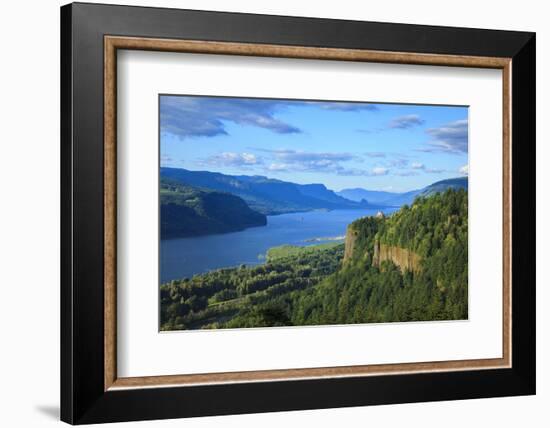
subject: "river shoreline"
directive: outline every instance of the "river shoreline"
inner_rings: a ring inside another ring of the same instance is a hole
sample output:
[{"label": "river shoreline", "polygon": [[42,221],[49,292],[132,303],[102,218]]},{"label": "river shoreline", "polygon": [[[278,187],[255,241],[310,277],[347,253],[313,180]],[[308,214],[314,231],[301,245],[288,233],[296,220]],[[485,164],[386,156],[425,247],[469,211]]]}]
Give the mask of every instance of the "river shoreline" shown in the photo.
[{"label": "river shoreline", "polygon": [[[214,270],[244,265],[252,266],[264,263],[268,249],[282,245],[305,246],[327,242],[332,242],[345,235],[347,225],[360,217],[376,215],[377,209],[310,211],[301,213],[283,214],[268,217],[267,226],[248,228],[242,231],[196,237],[160,240],[160,284],[173,280],[187,278]],[[395,211],[395,207],[383,211],[387,213]]]}]

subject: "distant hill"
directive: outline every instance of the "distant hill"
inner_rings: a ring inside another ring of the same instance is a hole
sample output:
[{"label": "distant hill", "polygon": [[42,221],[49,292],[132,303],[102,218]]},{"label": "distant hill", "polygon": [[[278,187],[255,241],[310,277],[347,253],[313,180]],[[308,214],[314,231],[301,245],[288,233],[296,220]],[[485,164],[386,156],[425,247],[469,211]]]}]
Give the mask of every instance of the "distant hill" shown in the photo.
[{"label": "distant hill", "polygon": [[393,192],[369,190],[361,188],[356,188],[344,189],[336,194],[340,196],[356,202],[363,200],[371,204],[375,204],[389,206],[394,206],[398,207],[406,204],[410,205],[418,195],[427,196],[437,193],[442,192],[448,189],[468,189],[468,177],[455,178],[438,181],[424,188],[401,193]]},{"label": "distant hill", "polygon": [[429,196],[434,194],[443,192],[449,189],[457,190],[462,189],[468,190],[468,177],[458,177],[460,178],[455,178],[443,180],[434,183],[426,187],[421,191],[420,195],[425,196]]},{"label": "distant hill", "polygon": [[347,199],[326,188],[323,184],[309,184],[305,185],[268,178],[264,176],[234,176],[205,171],[191,171],[183,169],[162,167],[160,173],[162,178],[169,179],[184,185],[230,193],[242,198],[252,209],[267,215],[318,209],[352,209],[377,207],[364,202],[359,202]]},{"label": "distant hill", "polygon": [[209,234],[239,231],[249,227],[267,225],[266,216],[251,209],[243,199],[231,194],[214,191],[207,191],[185,186],[170,180],[162,179],[160,187],[161,233],[161,239],[197,236]]},{"label": "distant hill", "polygon": [[381,191],[369,190],[361,188],[348,188],[335,193],[338,195],[347,199],[359,202],[362,200],[366,200],[370,202],[382,203],[389,199],[394,197],[398,194],[393,192]]},{"label": "distant hill", "polygon": [[387,206],[393,206],[398,207],[405,204],[410,204],[417,195],[421,193],[421,189],[401,193],[382,191],[369,190],[360,188],[355,188],[351,189],[344,189],[336,194],[340,196],[355,201],[359,201],[363,200],[368,202],[370,204],[375,204]]}]

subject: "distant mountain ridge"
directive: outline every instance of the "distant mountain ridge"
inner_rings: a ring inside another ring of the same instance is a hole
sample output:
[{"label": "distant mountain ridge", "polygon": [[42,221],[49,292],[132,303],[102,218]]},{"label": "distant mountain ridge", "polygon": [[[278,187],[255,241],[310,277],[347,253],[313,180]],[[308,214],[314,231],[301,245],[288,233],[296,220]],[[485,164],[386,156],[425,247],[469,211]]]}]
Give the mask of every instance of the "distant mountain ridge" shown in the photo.
[{"label": "distant mountain ridge", "polygon": [[323,184],[308,184],[304,185],[270,178],[263,176],[247,176],[243,175],[233,176],[214,172],[202,171],[191,171],[185,169],[162,167],[159,172],[162,178],[173,180],[183,185],[191,186],[200,189],[207,189],[230,193],[241,198],[254,210],[266,215],[321,209],[346,209],[377,208],[378,206],[364,202],[347,199],[326,188]]},{"label": "distant mountain ridge", "polygon": [[424,188],[401,193],[393,192],[369,190],[361,188],[356,188],[344,189],[335,193],[340,196],[356,202],[364,200],[371,204],[375,204],[398,207],[406,204],[410,205],[417,196],[429,196],[436,193],[443,192],[448,189],[455,189],[453,190],[463,189],[468,190],[468,177],[459,177],[457,178],[447,179],[436,182]]}]

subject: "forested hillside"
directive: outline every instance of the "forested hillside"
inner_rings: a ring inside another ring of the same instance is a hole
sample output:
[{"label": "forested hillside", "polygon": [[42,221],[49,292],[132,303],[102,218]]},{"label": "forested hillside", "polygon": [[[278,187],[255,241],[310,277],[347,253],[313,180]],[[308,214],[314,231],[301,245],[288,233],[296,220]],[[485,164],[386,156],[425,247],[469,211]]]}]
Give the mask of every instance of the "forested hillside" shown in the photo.
[{"label": "forested hillside", "polygon": [[[411,207],[406,206],[389,217],[366,217],[353,222],[348,229],[344,259],[344,244],[304,247],[283,247],[270,251],[267,262],[262,266],[224,269],[166,284],[161,287],[161,326],[162,330],[209,328],[229,328],[298,325],[310,325],[433,320],[466,319],[468,315],[468,232],[467,190],[459,189],[417,198]],[[382,247],[402,249],[415,255],[415,269],[409,270],[397,259],[392,259],[392,252],[380,253]]]},{"label": "forested hillside", "polygon": [[292,325],[288,306],[279,300],[283,296],[283,302],[294,293],[314,286],[340,268],[343,252],[343,244],[335,244],[330,246],[296,247],[282,249],[273,253],[266,264],[254,267],[242,266],[214,271],[188,279],[173,281],[161,286],[161,330],[170,330],[208,328],[253,327]]},{"label": "forested hillside", "polygon": [[[356,237],[351,254],[339,271],[326,279],[320,286],[307,291],[292,302],[295,323],[314,324],[380,322],[424,320],[466,319],[468,315],[467,305],[468,281],[468,216],[467,191],[448,191],[423,198],[418,198],[411,207],[405,206],[389,218],[369,217],[355,221],[349,227]],[[401,268],[391,261],[376,261],[376,248],[379,244],[406,249],[418,255],[421,260],[420,269],[416,272]]]},{"label": "forested hillside", "polygon": [[249,227],[266,225],[266,216],[253,210],[240,198],[231,194],[213,191],[200,190],[165,179],[161,179],[160,192],[161,239],[197,236],[209,234],[229,232],[242,230]]}]

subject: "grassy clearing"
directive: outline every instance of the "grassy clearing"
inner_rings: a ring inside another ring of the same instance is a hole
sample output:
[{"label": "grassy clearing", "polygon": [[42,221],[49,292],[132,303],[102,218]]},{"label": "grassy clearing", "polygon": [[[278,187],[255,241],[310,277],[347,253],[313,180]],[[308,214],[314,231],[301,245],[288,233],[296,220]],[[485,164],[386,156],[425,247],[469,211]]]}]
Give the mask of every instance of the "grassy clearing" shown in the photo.
[{"label": "grassy clearing", "polygon": [[281,259],[289,257],[304,255],[309,255],[319,251],[321,251],[335,247],[342,244],[340,242],[336,241],[332,242],[314,245],[302,246],[284,245],[270,248],[267,252],[267,262],[272,262]]}]

